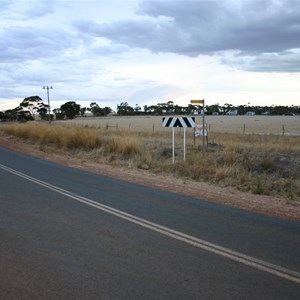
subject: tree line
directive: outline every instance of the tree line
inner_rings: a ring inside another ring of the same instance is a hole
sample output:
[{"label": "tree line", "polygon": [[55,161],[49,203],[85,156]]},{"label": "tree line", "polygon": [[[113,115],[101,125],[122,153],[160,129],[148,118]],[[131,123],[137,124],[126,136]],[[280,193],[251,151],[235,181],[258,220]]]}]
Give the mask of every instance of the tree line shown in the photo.
[{"label": "tree line", "polygon": [[67,119],[73,119],[80,116],[85,116],[89,112],[94,116],[105,116],[112,112],[112,109],[109,107],[105,107],[101,108],[96,102],[92,102],[89,107],[82,107],[74,101],[68,101],[62,105],[58,108],[53,109],[52,113],[50,113],[50,107],[46,104],[43,101],[39,96],[32,96],[24,99],[16,108],[7,110],[0,113],[0,121],[25,121],[34,120],[38,117],[42,120],[53,120],[54,118],[58,120]]},{"label": "tree line", "polygon": [[[54,118],[59,120],[66,119],[72,119],[85,116],[89,114],[95,116],[95,117],[106,116],[114,111],[109,107],[101,107],[95,102],[91,102],[89,107],[82,107],[74,101],[68,101],[59,107],[54,109],[50,115],[50,109],[48,105],[44,103],[42,99],[38,96],[31,96],[26,98],[15,108],[0,112],[0,121],[23,121],[34,120],[37,116],[43,120],[53,119]],[[120,116],[145,115],[193,115],[202,113],[203,107],[198,105],[190,104],[186,106],[177,105],[172,101],[165,102],[161,102],[156,105],[144,105],[143,109],[137,103],[135,107],[130,106],[127,102],[122,102],[118,104],[116,114]],[[270,106],[259,106],[241,105],[235,106],[226,102],[224,105],[214,104],[205,106],[204,111],[206,115],[243,115],[247,114],[266,115],[300,115],[300,106],[278,106],[274,105]]]}]

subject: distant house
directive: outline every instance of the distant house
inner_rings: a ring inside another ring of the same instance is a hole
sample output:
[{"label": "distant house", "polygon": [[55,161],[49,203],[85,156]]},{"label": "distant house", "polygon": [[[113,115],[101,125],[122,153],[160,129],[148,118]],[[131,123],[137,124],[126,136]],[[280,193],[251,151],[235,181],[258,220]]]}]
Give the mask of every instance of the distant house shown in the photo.
[{"label": "distant house", "polygon": [[233,110],[228,112],[227,111],[226,115],[235,116],[239,113],[238,112],[237,110]]},{"label": "distant house", "polygon": [[254,116],[255,114],[255,112],[251,111],[249,111],[244,114],[247,116]]}]

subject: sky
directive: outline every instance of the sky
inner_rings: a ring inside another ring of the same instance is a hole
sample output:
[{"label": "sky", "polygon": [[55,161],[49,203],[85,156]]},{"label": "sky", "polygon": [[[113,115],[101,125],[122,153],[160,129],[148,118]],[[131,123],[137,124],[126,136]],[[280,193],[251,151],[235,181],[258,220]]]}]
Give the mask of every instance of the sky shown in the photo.
[{"label": "sky", "polygon": [[53,86],[49,92],[51,109],[58,108],[67,101],[74,101],[84,107],[89,107],[91,102],[95,102],[101,107],[108,106],[115,110],[118,104],[126,102],[133,107],[172,101],[176,104],[186,106],[193,100],[205,99],[205,105],[222,104],[261,106],[282,105],[300,105],[300,0],[81,0],[0,0],[0,111],[17,107],[24,98],[39,95],[47,104],[47,91],[42,87]]}]

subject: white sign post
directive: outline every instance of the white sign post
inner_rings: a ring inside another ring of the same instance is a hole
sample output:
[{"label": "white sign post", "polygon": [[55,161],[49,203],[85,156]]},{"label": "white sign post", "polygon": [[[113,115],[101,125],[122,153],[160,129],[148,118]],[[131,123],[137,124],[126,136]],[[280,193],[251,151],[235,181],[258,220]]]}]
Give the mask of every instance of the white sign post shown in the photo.
[{"label": "white sign post", "polygon": [[174,165],[175,159],[175,130],[173,126],[172,129],[172,161]]},{"label": "white sign post", "polygon": [[165,127],[172,127],[172,160],[174,165],[175,159],[175,127],[183,127],[184,129],[184,133],[183,152],[183,158],[185,161],[186,155],[186,128],[189,127],[195,127],[195,117],[163,117],[162,121],[162,125]]},{"label": "white sign post", "polygon": [[186,129],[184,126],[184,135],[183,150],[183,159],[185,162],[186,156]]}]

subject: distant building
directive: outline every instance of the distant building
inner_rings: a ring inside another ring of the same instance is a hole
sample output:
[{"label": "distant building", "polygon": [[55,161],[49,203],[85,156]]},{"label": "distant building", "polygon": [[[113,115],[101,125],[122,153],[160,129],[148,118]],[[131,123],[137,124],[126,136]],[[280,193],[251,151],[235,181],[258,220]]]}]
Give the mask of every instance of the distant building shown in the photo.
[{"label": "distant building", "polygon": [[238,111],[237,110],[233,110],[228,112],[227,111],[226,115],[236,116],[238,113]]},{"label": "distant building", "polygon": [[249,111],[244,114],[247,116],[254,116],[255,114],[255,112],[251,111]]}]

